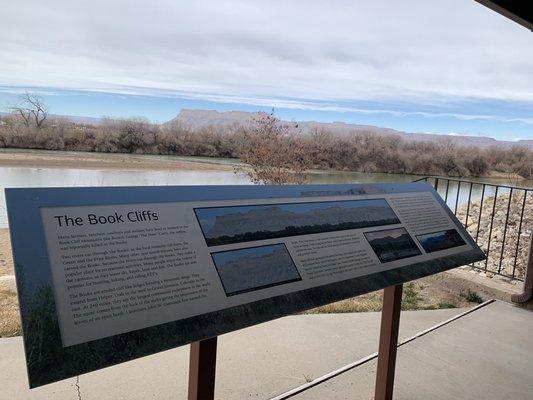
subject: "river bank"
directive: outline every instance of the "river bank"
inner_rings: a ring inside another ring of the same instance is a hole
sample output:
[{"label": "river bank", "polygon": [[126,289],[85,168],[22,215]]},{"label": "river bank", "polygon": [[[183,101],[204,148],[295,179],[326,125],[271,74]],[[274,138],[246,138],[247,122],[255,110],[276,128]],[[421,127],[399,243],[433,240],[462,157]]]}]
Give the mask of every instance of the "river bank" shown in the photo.
[{"label": "river bank", "polygon": [[225,163],[217,160],[204,157],[185,157],[141,155],[121,153],[107,153],[73,152],[14,149],[1,149],[0,154],[0,166],[38,168],[73,168],[96,169],[115,169],[136,170],[140,169],[163,170],[233,170],[234,165],[238,164],[237,160],[228,159]]},{"label": "river bank", "polygon": [[[104,153],[90,152],[20,149],[0,149],[0,167],[53,168],[65,168],[107,170],[150,170],[173,171],[222,171],[233,172],[236,166],[242,165],[238,159],[230,158],[156,155],[123,153]],[[340,175],[372,175],[386,177],[385,181],[407,181],[402,176],[413,180],[426,175],[421,175],[386,173],[363,173],[355,171],[319,170],[311,170],[308,175],[311,175],[310,183],[327,183],[318,177],[323,174],[327,176]],[[518,185],[524,187],[533,187],[533,180],[526,179],[515,173],[513,174],[491,171],[481,176],[474,178],[466,178],[470,180],[498,184]],[[330,183],[341,183],[336,180]]]}]

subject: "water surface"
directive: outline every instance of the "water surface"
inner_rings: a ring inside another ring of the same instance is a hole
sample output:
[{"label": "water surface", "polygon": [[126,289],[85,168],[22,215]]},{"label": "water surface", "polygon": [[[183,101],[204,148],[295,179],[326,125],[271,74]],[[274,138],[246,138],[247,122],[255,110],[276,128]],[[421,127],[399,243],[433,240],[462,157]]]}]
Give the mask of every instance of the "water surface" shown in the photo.
[{"label": "water surface", "polygon": [[[7,219],[4,192],[4,188],[15,187],[75,187],[98,186],[140,186],[163,185],[207,185],[250,184],[249,179],[243,174],[236,174],[230,170],[211,171],[199,170],[130,170],[108,169],[97,170],[93,169],[59,168],[1,167],[0,168],[0,227],[7,227]],[[412,175],[373,173],[366,173],[331,171],[310,173],[309,178],[309,183],[362,183],[385,182],[410,182],[421,177]],[[453,210],[457,199],[459,205],[467,201],[469,194],[469,189],[465,184],[461,187],[457,198],[457,184],[451,183],[448,188],[448,203]],[[483,181],[501,184],[509,184],[509,181],[500,179],[483,179]],[[473,200],[481,195],[481,187],[474,187],[472,196]],[[446,184],[439,186],[439,192],[445,198]],[[520,186],[533,186],[533,181],[520,181]],[[485,196],[492,194],[495,190],[487,187]],[[212,161],[218,164],[218,159]],[[220,162],[227,163],[227,159]],[[199,157],[194,159],[199,162]]]}]

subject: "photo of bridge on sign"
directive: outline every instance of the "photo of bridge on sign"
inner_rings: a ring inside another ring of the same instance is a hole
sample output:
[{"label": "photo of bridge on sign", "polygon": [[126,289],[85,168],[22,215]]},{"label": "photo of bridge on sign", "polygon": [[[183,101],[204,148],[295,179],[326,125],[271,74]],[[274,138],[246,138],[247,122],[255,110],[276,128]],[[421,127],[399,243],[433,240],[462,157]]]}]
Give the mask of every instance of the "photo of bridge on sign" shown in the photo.
[{"label": "photo of bridge on sign", "polygon": [[[202,186],[8,189],[6,195],[23,326],[27,366],[30,386],[35,387],[172,348],[192,343],[189,382],[190,398],[211,398],[215,380],[216,336],[319,306],[385,288],[384,315],[399,319],[399,303],[395,301],[403,283],[484,259],[484,254],[431,186],[424,183],[402,184],[258,186]],[[394,323],[384,332],[382,327],[382,335],[389,333],[389,350],[394,340]],[[389,373],[394,362],[394,355],[378,369]],[[41,346],[37,359],[34,346]]]}]

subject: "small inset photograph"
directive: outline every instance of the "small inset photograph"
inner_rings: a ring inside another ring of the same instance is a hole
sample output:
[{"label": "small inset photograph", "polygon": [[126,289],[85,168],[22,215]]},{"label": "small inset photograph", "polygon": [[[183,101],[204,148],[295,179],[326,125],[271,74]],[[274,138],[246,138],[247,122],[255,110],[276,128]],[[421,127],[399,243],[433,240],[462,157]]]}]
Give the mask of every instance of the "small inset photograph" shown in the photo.
[{"label": "small inset photograph", "polygon": [[466,243],[460,235],[455,229],[450,229],[444,231],[434,232],[416,236],[421,245],[427,253],[443,250],[451,248],[465,245]]},{"label": "small inset photograph", "polygon": [[403,228],[397,228],[391,229],[370,232],[365,232],[364,235],[379,259],[383,263],[389,262],[422,254],[416,244],[407,231]]},{"label": "small inset photograph", "polygon": [[301,280],[301,277],[285,245],[281,244],[277,244],[225,251],[213,253],[211,255],[227,296],[229,296]]}]

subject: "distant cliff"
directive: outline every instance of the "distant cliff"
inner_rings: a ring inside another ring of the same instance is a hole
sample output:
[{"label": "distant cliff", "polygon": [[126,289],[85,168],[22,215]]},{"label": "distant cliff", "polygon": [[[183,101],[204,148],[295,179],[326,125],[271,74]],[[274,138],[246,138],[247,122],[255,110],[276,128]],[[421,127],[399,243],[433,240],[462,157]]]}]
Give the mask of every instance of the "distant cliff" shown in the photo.
[{"label": "distant cliff", "polygon": [[[346,136],[356,133],[368,133],[400,136],[403,140],[422,142],[433,142],[447,138],[452,139],[454,143],[465,146],[470,145],[482,148],[493,146],[502,146],[506,147],[519,145],[533,149],[533,140],[520,140],[515,142],[507,141],[500,141],[489,137],[456,135],[452,136],[440,134],[410,133],[388,128],[366,125],[353,124],[342,122],[291,121],[287,123],[293,126],[295,130],[305,134],[315,131],[326,131],[337,136]],[[196,130],[209,127],[215,127],[219,129],[228,129],[249,124],[258,113],[235,111],[220,112],[213,110],[200,110],[182,109],[177,116],[165,124],[178,124],[186,129]]]},{"label": "distant cliff", "polygon": [[296,280],[300,278],[289,254],[284,248],[265,255],[255,257],[249,256],[228,262],[218,268],[221,279],[227,292],[232,293],[274,284],[280,282]]},{"label": "distant cliff", "polygon": [[212,238],[222,236],[232,236],[244,234],[250,232],[272,232],[281,231],[289,227],[332,225],[351,223],[357,223],[379,221],[397,218],[389,207],[371,206],[352,208],[335,206],[325,209],[316,209],[301,213],[297,213],[281,209],[277,205],[264,209],[252,210],[246,213],[234,213],[216,217],[214,225],[206,234],[207,238]]}]

